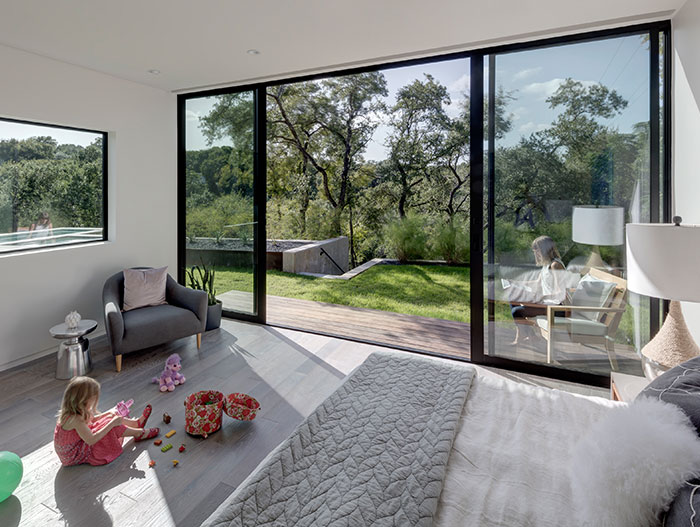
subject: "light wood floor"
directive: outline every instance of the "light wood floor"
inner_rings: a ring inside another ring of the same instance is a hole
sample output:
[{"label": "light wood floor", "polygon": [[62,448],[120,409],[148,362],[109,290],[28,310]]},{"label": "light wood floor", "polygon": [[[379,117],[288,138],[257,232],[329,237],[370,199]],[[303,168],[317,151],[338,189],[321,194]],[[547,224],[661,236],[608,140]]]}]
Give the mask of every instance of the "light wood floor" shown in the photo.
[{"label": "light wood floor", "polygon": [[[224,320],[221,329],[204,334],[202,348],[197,351],[194,337],[126,358],[120,375],[113,370],[113,360],[103,342],[93,343],[94,371],[90,374],[102,383],[101,409],[109,408],[122,399],[135,398],[135,409],[150,403],[155,407],[149,425],[177,431],[170,441],[175,448],[165,454],[150,442],[126,444],[124,454],[112,463],[102,467],[80,466],[62,468],[53,450],[54,417],[66,382],[54,379],[55,358],[48,357],[19,368],[0,373],[0,451],[9,450],[23,457],[24,477],[14,496],[0,504],[0,526],[145,526],[162,527],[199,525],[239,484],[313,409],[337,388],[348,373],[379,347],[295,331]],[[200,389],[216,389],[226,393],[240,391],[253,395],[261,402],[261,411],[256,421],[244,423],[225,417],[222,429],[205,440],[185,435],[183,397]],[[159,374],[168,353],[180,353],[187,382],[172,393],[160,393],[150,379]],[[480,369],[484,374],[505,376],[526,383],[559,388],[588,395],[608,396],[605,390],[501,371]],[[160,421],[164,410],[174,418],[169,426]],[[185,442],[187,451],[177,454],[177,446]],[[158,463],[154,469],[147,468],[151,458]],[[180,465],[173,469],[171,459],[179,459]]]}]

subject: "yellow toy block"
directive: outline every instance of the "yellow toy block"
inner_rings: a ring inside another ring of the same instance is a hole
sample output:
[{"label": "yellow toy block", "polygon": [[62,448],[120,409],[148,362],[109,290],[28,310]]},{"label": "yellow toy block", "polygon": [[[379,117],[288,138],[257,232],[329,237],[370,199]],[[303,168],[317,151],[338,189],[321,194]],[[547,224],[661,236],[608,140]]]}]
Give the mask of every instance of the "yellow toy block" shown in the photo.
[{"label": "yellow toy block", "polygon": [[177,432],[174,430],[172,430],[165,434],[166,439],[167,438],[169,438],[173,436]]}]

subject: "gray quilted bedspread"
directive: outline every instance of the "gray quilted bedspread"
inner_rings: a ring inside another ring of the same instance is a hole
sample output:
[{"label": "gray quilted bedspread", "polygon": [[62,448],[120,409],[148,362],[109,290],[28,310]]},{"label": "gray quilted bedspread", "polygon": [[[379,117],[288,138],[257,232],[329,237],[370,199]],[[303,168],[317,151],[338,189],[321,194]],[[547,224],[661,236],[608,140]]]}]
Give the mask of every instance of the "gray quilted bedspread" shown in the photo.
[{"label": "gray quilted bedspread", "polygon": [[222,526],[424,526],[431,525],[441,491],[447,463],[459,419],[474,373],[470,366],[418,357],[387,353],[374,353],[271,454],[256,470],[204,523],[205,527]]}]

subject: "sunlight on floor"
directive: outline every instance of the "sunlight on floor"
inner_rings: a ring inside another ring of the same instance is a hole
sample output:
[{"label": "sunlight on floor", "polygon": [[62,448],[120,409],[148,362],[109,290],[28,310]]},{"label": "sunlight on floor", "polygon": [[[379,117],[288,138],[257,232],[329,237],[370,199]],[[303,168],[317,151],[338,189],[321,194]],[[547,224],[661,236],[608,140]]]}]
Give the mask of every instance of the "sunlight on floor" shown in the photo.
[{"label": "sunlight on floor", "polygon": [[32,526],[60,524],[73,527],[82,525],[105,526],[137,525],[146,523],[150,517],[157,518],[161,527],[174,527],[176,523],[169,511],[168,504],[160,485],[159,473],[173,469],[168,460],[164,459],[154,468],[148,468],[151,458],[148,451],[130,441],[125,444],[123,455],[108,466],[96,467],[85,465],[70,467],[62,467],[53,448],[53,443],[47,444],[22,458],[25,476],[15,494],[21,504],[22,515],[20,525]]}]

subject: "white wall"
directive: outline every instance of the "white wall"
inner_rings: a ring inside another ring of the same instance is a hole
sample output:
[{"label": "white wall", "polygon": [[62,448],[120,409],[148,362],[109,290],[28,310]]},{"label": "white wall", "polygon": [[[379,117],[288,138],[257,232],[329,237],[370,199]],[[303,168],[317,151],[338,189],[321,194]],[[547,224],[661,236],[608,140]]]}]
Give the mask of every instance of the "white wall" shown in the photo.
[{"label": "white wall", "polygon": [[[700,224],[700,38],[700,0],[688,0],[673,19],[674,70],[673,111],[673,141],[674,189],[675,213],[682,216],[684,222]],[[700,343],[700,303],[684,303],[683,308],[685,317],[696,341]],[[696,280],[700,279],[700,271],[696,275],[687,279]]]},{"label": "white wall", "polygon": [[173,94],[0,45],[0,116],[102,130],[109,132],[109,241],[93,245],[0,256],[0,371],[54,350],[57,344],[48,334],[49,327],[61,322],[68,311],[75,308],[86,318],[96,319],[100,324],[95,335],[103,331],[101,292],[105,277],[125,267],[137,265],[169,266],[174,275],[176,267],[176,100]]}]

